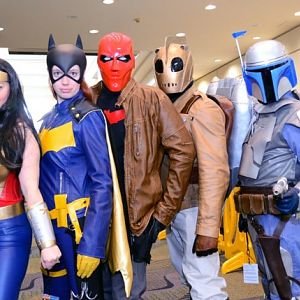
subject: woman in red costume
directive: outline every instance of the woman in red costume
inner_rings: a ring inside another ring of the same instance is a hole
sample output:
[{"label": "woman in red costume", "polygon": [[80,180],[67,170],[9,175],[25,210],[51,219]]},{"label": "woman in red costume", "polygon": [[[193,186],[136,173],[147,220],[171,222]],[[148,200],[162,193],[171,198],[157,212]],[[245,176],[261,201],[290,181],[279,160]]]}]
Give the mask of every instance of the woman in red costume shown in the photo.
[{"label": "woman in red costume", "polygon": [[[26,272],[30,253],[32,229],[41,252],[41,262],[44,268],[50,269],[59,259],[61,255],[59,248],[57,247],[47,209],[38,188],[40,151],[37,137],[32,120],[27,111],[20,83],[16,73],[10,64],[4,60],[0,59],[0,255],[1,259],[0,270],[0,300],[17,300],[21,284]],[[25,200],[26,214],[24,207]]]}]

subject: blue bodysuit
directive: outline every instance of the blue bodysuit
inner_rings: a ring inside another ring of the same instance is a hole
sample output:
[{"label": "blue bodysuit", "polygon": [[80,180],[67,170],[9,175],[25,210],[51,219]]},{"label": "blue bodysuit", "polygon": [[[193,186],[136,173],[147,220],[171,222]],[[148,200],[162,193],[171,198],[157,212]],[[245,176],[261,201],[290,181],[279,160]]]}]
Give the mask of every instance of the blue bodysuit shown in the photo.
[{"label": "blue bodysuit", "polygon": [[65,100],[55,106],[53,110],[44,117],[40,133],[42,152],[40,175],[40,190],[49,209],[58,245],[62,253],[62,259],[49,271],[44,270],[44,287],[45,293],[56,296],[61,300],[69,300],[71,291],[75,299],[85,299],[83,295],[93,297],[100,292],[94,290],[89,283],[97,274],[96,270],[88,280],[80,280],[76,275],[76,254],[100,258],[105,258],[105,249],[108,235],[112,206],[112,184],[110,164],[105,132],[106,123],[101,110],[96,108],[85,99],[83,94],[80,90],[73,98]]}]

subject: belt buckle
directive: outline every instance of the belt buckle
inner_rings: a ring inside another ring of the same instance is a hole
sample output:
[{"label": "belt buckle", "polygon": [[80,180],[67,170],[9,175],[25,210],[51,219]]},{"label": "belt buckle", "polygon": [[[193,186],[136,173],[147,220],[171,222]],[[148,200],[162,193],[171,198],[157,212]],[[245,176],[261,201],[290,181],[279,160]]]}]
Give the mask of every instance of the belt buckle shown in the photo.
[{"label": "belt buckle", "polygon": [[72,223],[68,225],[68,229],[71,231],[75,231],[75,228],[73,224]]}]

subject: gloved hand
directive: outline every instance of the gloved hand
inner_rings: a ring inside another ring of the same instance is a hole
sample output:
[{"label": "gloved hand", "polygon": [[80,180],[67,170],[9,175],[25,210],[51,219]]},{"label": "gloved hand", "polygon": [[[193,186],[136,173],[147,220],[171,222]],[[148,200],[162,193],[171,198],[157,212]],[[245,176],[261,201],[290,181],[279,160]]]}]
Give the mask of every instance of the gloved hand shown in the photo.
[{"label": "gloved hand", "polygon": [[196,235],[192,250],[192,253],[197,253],[195,254],[199,257],[207,256],[214,253],[218,251],[217,244],[218,246],[218,239],[213,237],[209,237],[200,235]]},{"label": "gloved hand", "polygon": [[165,229],[167,227],[155,218],[153,218],[153,222],[149,233],[152,238],[152,243],[155,243],[157,239],[159,232]]},{"label": "gloved hand", "polygon": [[282,214],[287,215],[296,213],[298,207],[299,201],[299,197],[298,195],[300,191],[298,188],[294,187],[291,187],[283,196],[283,197],[276,200],[276,207]]},{"label": "gloved hand", "polygon": [[92,272],[93,273],[100,263],[100,259],[98,258],[77,254],[77,276],[83,278],[81,279],[88,278],[91,276]]}]

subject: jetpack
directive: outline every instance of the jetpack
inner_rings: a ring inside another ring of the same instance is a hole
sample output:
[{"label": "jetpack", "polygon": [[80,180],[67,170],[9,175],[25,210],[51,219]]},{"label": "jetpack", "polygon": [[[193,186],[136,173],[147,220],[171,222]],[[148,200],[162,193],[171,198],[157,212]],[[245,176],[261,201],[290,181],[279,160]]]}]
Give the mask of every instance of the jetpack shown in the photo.
[{"label": "jetpack", "polygon": [[[250,129],[254,112],[254,105],[257,100],[253,97],[248,95],[246,85],[242,76],[234,78],[224,78],[210,83],[207,90],[207,94],[224,96],[232,102],[234,107],[234,114],[231,134],[227,145],[230,170],[230,179],[227,197],[238,182],[238,176],[242,152],[242,147],[245,139]],[[242,57],[237,38],[246,34],[246,31],[240,31],[232,34],[232,36],[235,40],[242,68],[242,74],[244,67]]]},{"label": "jetpack", "polygon": [[207,95],[218,96],[223,96],[229,99],[233,103],[234,109],[234,114],[232,128],[227,147],[228,151],[229,164],[230,168],[230,179],[227,197],[238,182],[238,175],[242,152],[242,146],[246,136],[250,128],[253,112],[253,107],[255,98],[248,96],[246,86],[243,78],[225,78],[214,82],[209,85],[207,91]]}]

